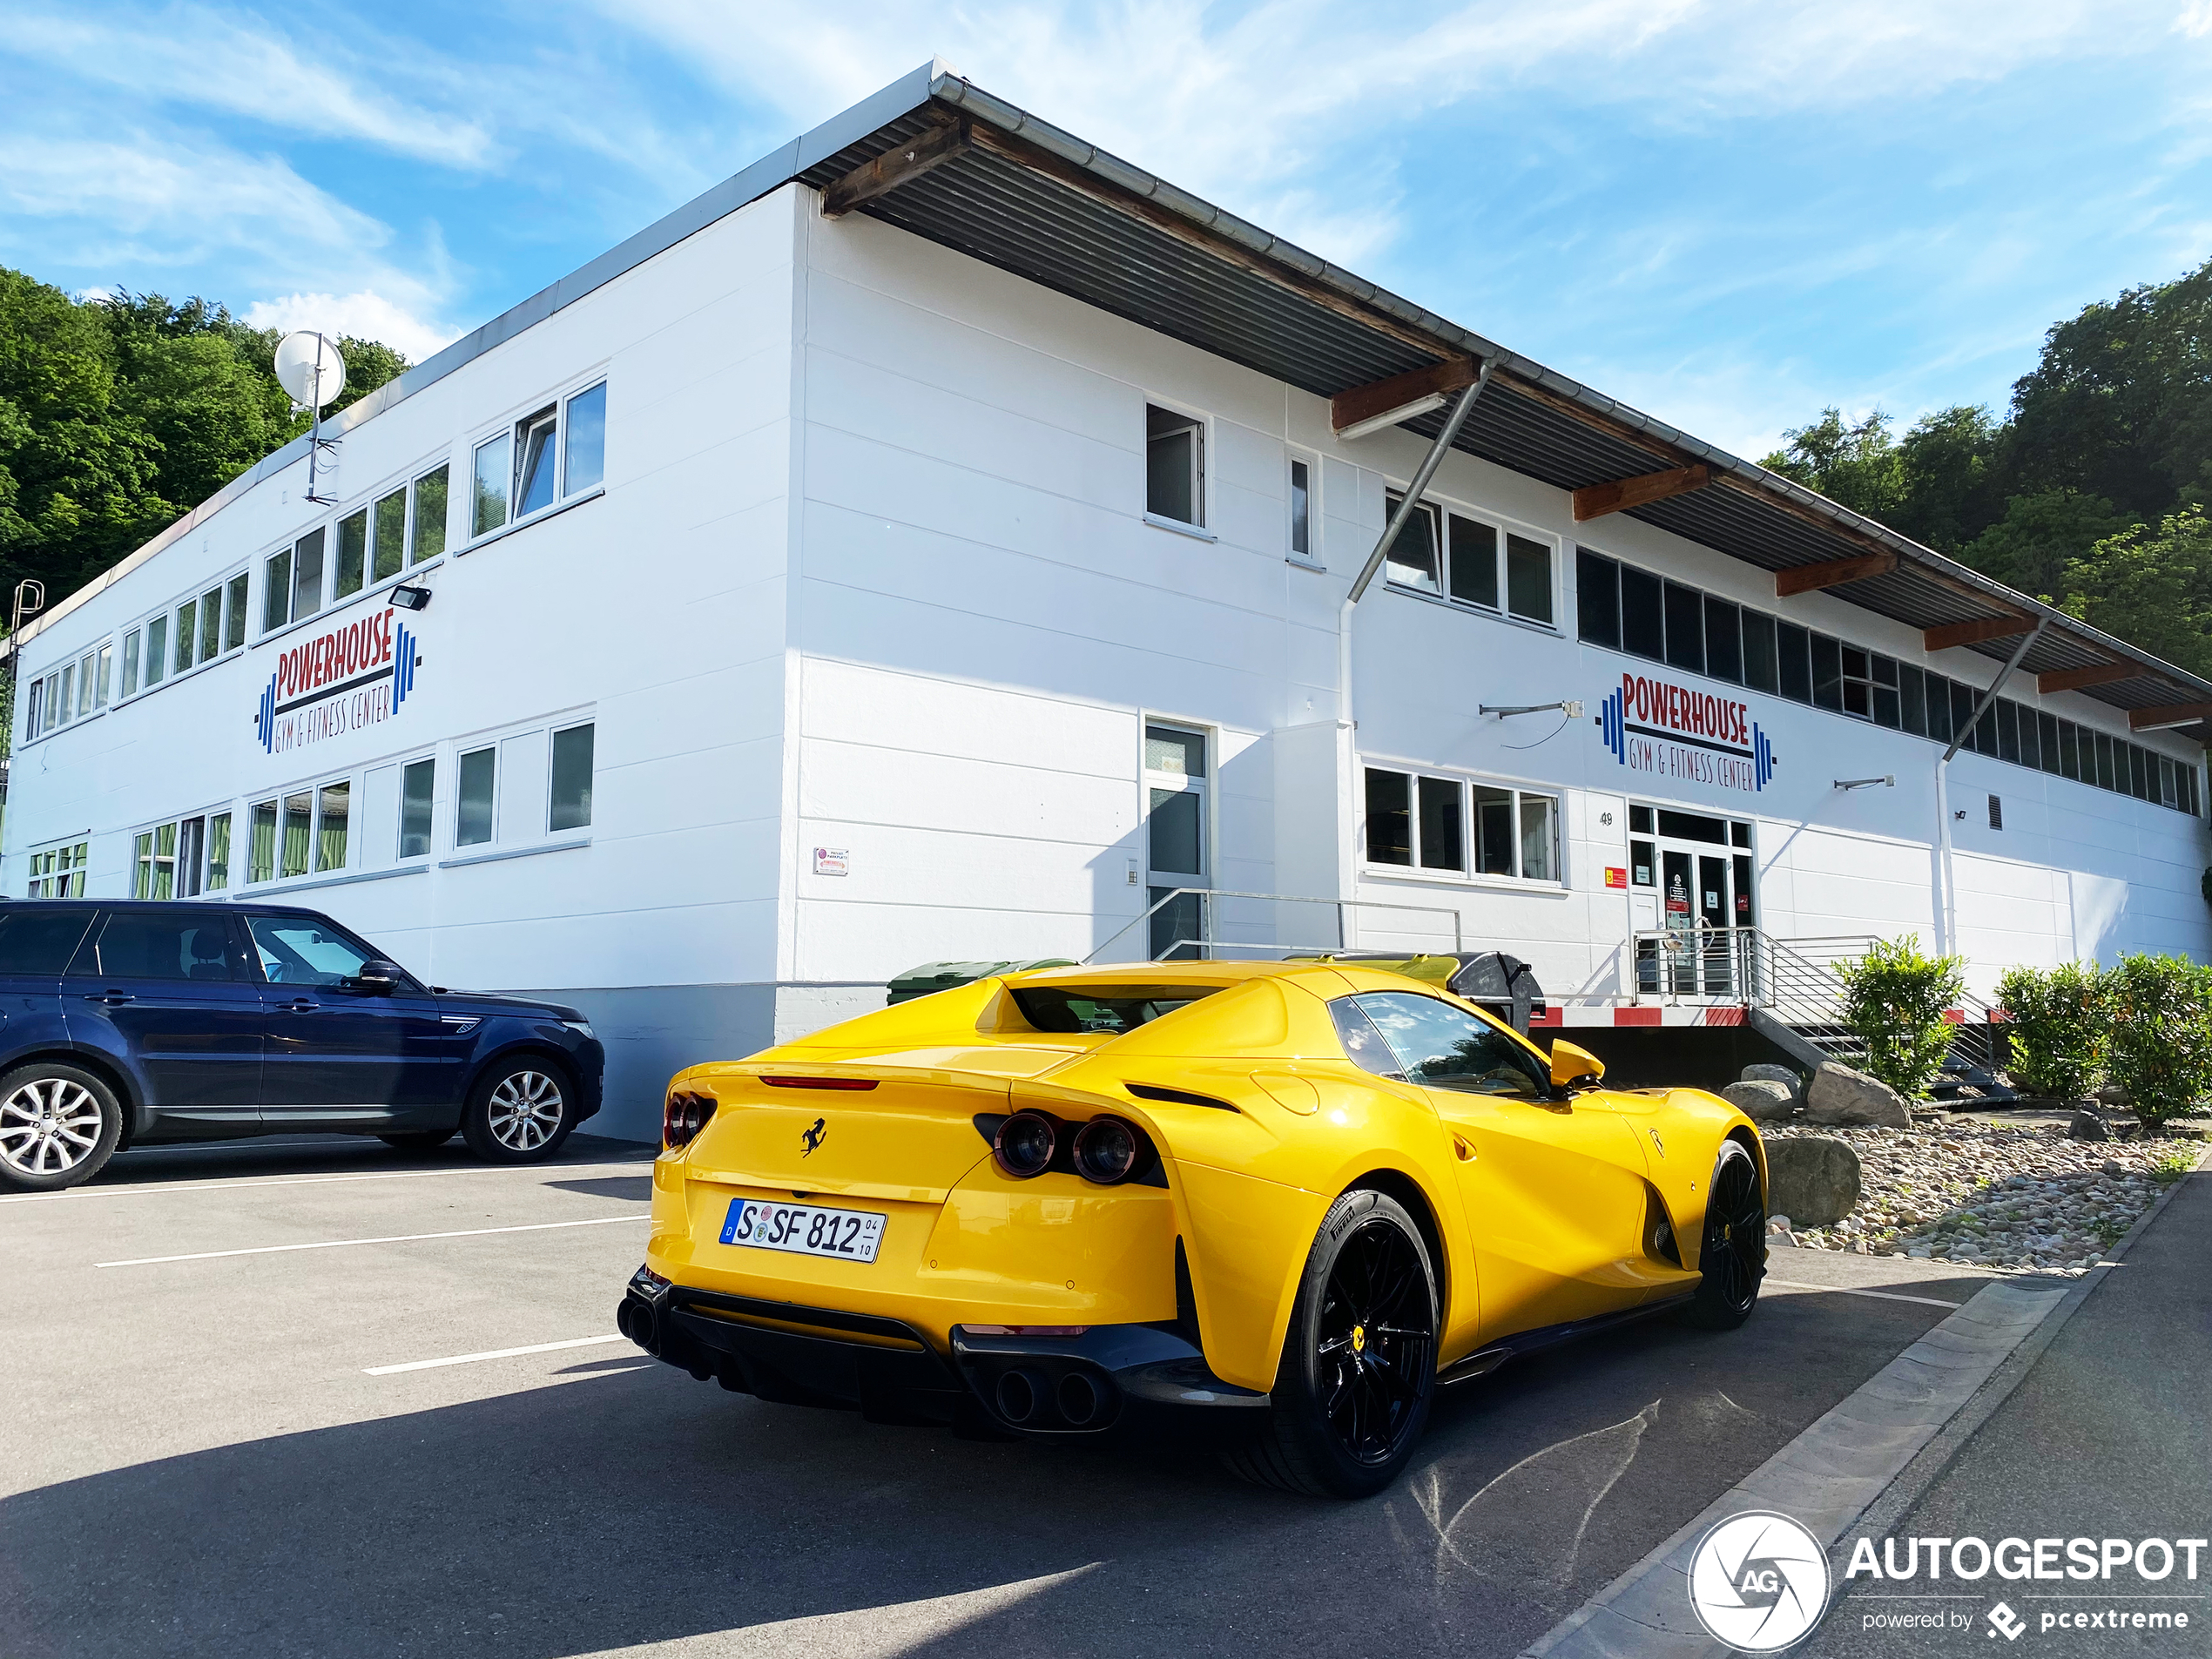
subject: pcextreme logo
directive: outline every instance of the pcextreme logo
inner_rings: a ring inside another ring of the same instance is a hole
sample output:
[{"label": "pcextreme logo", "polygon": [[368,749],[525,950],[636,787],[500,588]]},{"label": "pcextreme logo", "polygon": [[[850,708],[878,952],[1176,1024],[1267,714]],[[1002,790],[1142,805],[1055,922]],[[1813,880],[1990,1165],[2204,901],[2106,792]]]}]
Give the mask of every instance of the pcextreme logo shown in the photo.
[{"label": "pcextreme logo", "polygon": [[1826,1607],[1830,1587],[1827,1554],[1811,1532],[1791,1518],[1774,1513],[1753,1511],[1730,1517],[1710,1529],[1696,1547],[1688,1573],[1689,1598],[1699,1620],[1714,1637],[1732,1649],[1749,1653],[1774,1653],[1796,1642],[1814,1627]]}]

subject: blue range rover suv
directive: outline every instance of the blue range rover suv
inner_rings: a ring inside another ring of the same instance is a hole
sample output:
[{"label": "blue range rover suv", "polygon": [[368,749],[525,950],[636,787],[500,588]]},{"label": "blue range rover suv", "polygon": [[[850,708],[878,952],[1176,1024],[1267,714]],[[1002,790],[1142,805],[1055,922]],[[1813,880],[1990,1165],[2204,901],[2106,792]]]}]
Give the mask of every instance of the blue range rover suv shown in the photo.
[{"label": "blue range rover suv", "polygon": [[248,904],[0,900],[0,1187],[50,1191],[89,1179],[120,1146],[309,1130],[369,1134],[401,1148],[433,1148],[459,1131],[480,1157],[517,1163],[546,1158],[601,1105],[604,1049],[581,1014],[563,1005],[426,987],[331,919],[307,909]]}]

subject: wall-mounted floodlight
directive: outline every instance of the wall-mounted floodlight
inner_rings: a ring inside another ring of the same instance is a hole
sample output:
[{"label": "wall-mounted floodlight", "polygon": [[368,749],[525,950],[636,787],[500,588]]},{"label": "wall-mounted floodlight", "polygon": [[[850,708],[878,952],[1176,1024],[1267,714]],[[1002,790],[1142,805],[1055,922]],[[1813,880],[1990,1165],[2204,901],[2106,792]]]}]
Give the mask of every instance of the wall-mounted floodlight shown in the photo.
[{"label": "wall-mounted floodlight", "polygon": [[1546,711],[1561,711],[1569,718],[1580,718],[1585,711],[1581,701],[1571,699],[1535,705],[1510,706],[1479,705],[1479,715],[1496,715],[1501,718],[1514,716]]},{"label": "wall-mounted floodlight", "polygon": [[431,598],[431,590],[424,585],[401,584],[390,590],[388,597],[390,604],[397,608],[415,611],[426,609]]},{"label": "wall-mounted floodlight", "polygon": [[1849,780],[1834,780],[1833,787],[1839,791],[1848,792],[1872,786],[1895,787],[1895,779],[1893,774]]}]

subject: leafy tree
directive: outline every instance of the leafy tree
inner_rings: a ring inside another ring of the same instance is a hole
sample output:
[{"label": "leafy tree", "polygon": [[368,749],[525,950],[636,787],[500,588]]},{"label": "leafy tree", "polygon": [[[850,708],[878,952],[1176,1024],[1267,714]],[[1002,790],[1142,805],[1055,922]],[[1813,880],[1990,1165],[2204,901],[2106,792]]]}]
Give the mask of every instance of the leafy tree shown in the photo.
[{"label": "leafy tree", "polygon": [[2005,505],[1998,487],[2003,476],[2005,428],[1982,406],[1956,406],[1922,415],[1898,442],[1903,487],[1894,527],[1925,544],[1955,556],[2002,513]]},{"label": "leafy tree", "polygon": [[2199,676],[2212,673],[2212,523],[2200,509],[2163,517],[2155,530],[2141,523],[2097,543],[2086,556],[2067,561],[2064,570],[2065,610]]},{"label": "leafy tree", "polygon": [[1888,523],[1905,493],[1903,459],[1890,433],[1891,417],[1877,408],[1855,424],[1847,423],[1838,408],[1831,406],[1811,425],[1784,431],[1785,448],[1765,458],[1762,464],[1811,489],[1852,510]]},{"label": "leafy tree", "polygon": [[1975,568],[2027,594],[2055,603],[2066,591],[2066,567],[2097,543],[2129,528],[2130,521],[2105,499],[2061,489],[2012,496],[2002,516],[1959,551],[1962,558]]}]

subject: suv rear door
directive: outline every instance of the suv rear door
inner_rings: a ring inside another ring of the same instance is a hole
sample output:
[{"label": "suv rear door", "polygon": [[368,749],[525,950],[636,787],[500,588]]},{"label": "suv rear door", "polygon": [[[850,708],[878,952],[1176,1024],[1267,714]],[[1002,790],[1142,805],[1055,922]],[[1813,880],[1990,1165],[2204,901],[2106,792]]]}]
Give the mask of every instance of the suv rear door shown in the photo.
[{"label": "suv rear door", "polygon": [[265,1013],[259,988],[248,977],[242,943],[226,911],[180,905],[105,910],[78,950],[60,988],[72,1041],[113,1054],[137,1076],[145,1104],[160,1117],[211,1123],[248,1124],[258,1122]]}]

